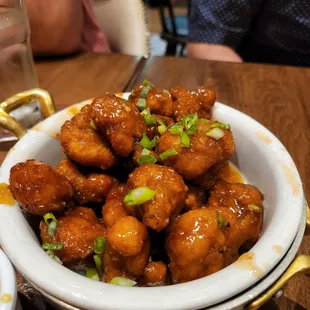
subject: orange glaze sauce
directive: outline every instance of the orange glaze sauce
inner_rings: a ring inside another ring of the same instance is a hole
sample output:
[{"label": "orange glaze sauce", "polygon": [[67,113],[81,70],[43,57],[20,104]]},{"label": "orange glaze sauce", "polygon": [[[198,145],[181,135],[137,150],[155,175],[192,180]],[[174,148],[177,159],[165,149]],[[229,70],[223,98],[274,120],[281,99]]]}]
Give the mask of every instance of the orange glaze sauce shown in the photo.
[{"label": "orange glaze sauce", "polygon": [[9,185],[4,183],[0,183],[0,203],[2,204],[6,204],[12,206],[14,205],[14,199],[12,194],[9,188]]},{"label": "orange glaze sauce", "polygon": [[218,171],[217,175],[222,179],[227,182],[234,183],[244,183],[244,179],[242,175],[233,165],[228,162]]}]

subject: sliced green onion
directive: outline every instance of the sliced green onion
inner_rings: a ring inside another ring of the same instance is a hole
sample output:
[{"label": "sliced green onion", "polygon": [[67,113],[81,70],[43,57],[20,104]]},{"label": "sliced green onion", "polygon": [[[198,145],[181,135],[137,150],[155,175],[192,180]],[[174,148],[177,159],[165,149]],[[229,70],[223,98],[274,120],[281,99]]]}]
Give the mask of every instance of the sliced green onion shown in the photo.
[{"label": "sliced green onion", "polygon": [[95,130],[97,130],[97,128],[93,120],[94,119],[91,119],[90,124],[91,127]]},{"label": "sliced green onion", "polygon": [[94,245],[94,251],[96,254],[100,254],[104,252],[106,245],[106,238],[103,238],[99,236],[96,240],[95,238]]},{"label": "sliced green onion", "polygon": [[254,212],[257,213],[261,213],[261,208],[259,206],[255,205],[249,205],[248,208]]},{"label": "sliced green onion", "polygon": [[150,155],[150,150],[143,148],[142,152],[141,153],[142,156],[149,155]]},{"label": "sliced green onion", "polygon": [[139,143],[142,147],[150,150],[150,149],[154,148],[157,144],[158,136],[156,136],[151,140],[148,138],[146,134],[145,133],[143,137]]},{"label": "sliced green onion", "polygon": [[54,233],[57,227],[58,223],[58,222],[53,213],[46,213],[43,217],[46,224],[47,226],[48,224],[48,234],[50,237],[54,237]]},{"label": "sliced green onion", "polygon": [[178,154],[178,152],[173,148],[171,149],[169,149],[160,154],[159,156],[162,161],[166,160],[168,157]]},{"label": "sliced green onion", "polygon": [[186,131],[187,134],[190,135],[194,134],[197,130],[198,129],[197,125],[195,125],[193,126],[187,130]]},{"label": "sliced green onion", "polygon": [[48,226],[48,234],[50,237],[54,237],[54,234],[57,227],[58,222],[55,221],[51,222]]},{"label": "sliced green onion", "polygon": [[218,122],[215,123],[210,126],[210,128],[221,128],[230,129],[230,125],[229,124],[225,124]]},{"label": "sliced green onion", "polygon": [[93,279],[91,280],[99,281],[99,276],[97,272],[96,268],[87,268],[86,270],[86,274],[88,278]]},{"label": "sliced green onion", "polygon": [[115,285],[121,286],[132,287],[136,285],[138,283],[130,279],[121,277],[115,277],[108,283]]},{"label": "sliced green onion", "polygon": [[215,140],[219,140],[220,139],[225,135],[223,131],[219,128],[214,128],[212,129],[206,133],[206,135],[215,139]]},{"label": "sliced green onion", "polygon": [[57,250],[61,250],[63,248],[63,244],[61,243],[49,243],[45,242],[47,243],[43,243],[42,248],[45,250],[53,250],[51,251]]},{"label": "sliced green onion", "polygon": [[150,163],[151,164],[156,163],[157,161],[156,157],[153,155],[145,155],[141,156],[137,158],[137,162],[140,166],[144,164]]},{"label": "sliced green onion", "polygon": [[166,93],[170,95],[170,92],[168,90],[164,89],[163,92],[164,93]]},{"label": "sliced green onion", "polygon": [[98,272],[98,274],[101,274],[102,272],[102,265],[103,267],[102,262],[101,255],[97,254],[93,255],[93,256],[96,268]]},{"label": "sliced green onion", "polygon": [[178,135],[183,133],[184,127],[182,123],[183,122],[179,122],[175,124],[169,128],[169,131],[174,135]]},{"label": "sliced green onion", "polygon": [[187,130],[197,125],[198,117],[197,113],[192,113],[194,114],[189,114],[184,116],[182,120],[182,121],[184,125]]},{"label": "sliced green onion", "polygon": [[124,197],[124,201],[126,205],[131,206],[133,206],[142,204],[147,201],[151,200],[155,196],[156,192],[147,187],[139,187],[132,190]]},{"label": "sliced green onion", "polygon": [[57,222],[57,221],[54,215],[52,214],[54,213],[46,213],[43,217],[46,224],[48,225],[52,222],[54,221]]},{"label": "sliced green onion", "polygon": [[210,123],[211,121],[212,120],[201,118],[200,117],[198,121],[204,123]]},{"label": "sliced green onion", "polygon": [[229,225],[229,223],[223,219],[222,215],[220,214],[218,214],[218,219],[219,227],[222,228]]},{"label": "sliced green onion", "polygon": [[149,80],[145,79],[144,79],[142,84],[144,85],[142,86],[150,87],[150,88],[154,87],[154,83],[153,85]]},{"label": "sliced green onion", "polygon": [[47,254],[57,262],[60,264],[64,264],[63,263],[60,259],[53,251],[49,250],[47,250],[46,253]]},{"label": "sliced green onion", "polygon": [[144,109],[141,113],[141,114],[143,117],[147,125],[148,125],[156,124],[157,120],[156,122],[156,117],[152,115],[151,116],[150,109]]},{"label": "sliced green onion", "polygon": [[191,144],[190,137],[186,134],[188,133],[183,132],[181,138],[181,142],[183,147],[189,148]]},{"label": "sliced green onion", "polygon": [[163,133],[167,131],[167,127],[164,121],[160,119],[157,119],[157,122],[161,125],[159,126],[158,127],[158,132],[161,134],[159,135],[165,134]]},{"label": "sliced green onion", "polygon": [[146,99],[144,98],[140,98],[139,97],[137,106],[141,112],[143,110],[146,108]]}]

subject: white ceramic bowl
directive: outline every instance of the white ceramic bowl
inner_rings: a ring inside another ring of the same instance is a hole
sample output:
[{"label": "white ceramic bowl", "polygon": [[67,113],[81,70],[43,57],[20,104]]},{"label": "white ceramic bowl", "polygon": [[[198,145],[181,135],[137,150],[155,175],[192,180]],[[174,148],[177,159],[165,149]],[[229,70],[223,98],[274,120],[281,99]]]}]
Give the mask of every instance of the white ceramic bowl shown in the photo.
[{"label": "white ceramic bowl", "polygon": [[10,261],[4,252],[0,249],[0,310],[14,310],[16,305],[17,295],[16,279],[15,272]]},{"label": "white ceramic bowl", "polygon": [[[249,182],[257,186],[264,194],[264,219],[261,237],[254,247],[250,250],[251,258],[246,263],[239,261],[210,276],[182,284],[163,287],[146,288],[142,287],[126,288],[93,281],[79,275],[60,265],[50,258],[41,250],[38,239],[24,217],[17,204],[13,207],[0,204],[0,236],[2,244],[14,264],[29,280],[48,294],[76,307],[87,309],[163,310],[196,309],[219,303],[247,289],[271,271],[284,256],[294,240],[301,222],[304,203],[304,197],[301,180],[295,165],[285,148],[273,134],[255,120],[236,110],[217,102],[213,111],[213,118],[231,125],[235,140],[236,152],[232,160]],[[21,139],[9,153],[0,170],[0,182],[8,182],[10,168],[16,163],[33,158],[54,166],[63,158],[60,144],[56,136],[65,120],[71,118],[78,108],[89,101],[80,104],[62,111],[43,121]]]}]

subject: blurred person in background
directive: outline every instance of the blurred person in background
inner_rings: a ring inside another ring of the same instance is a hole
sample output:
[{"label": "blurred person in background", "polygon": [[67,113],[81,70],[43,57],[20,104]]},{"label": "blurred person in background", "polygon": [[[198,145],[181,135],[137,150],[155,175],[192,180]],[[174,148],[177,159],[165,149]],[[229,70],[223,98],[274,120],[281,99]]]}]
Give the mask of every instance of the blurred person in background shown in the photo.
[{"label": "blurred person in background", "polygon": [[24,0],[27,12],[31,30],[31,44],[34,55],[39,56],[64,55],[75,53],[81,51],[106,52],[110,52],[109,44],[104,34],[97,24],[90,4],[90,0],[55,0],[51,1],[41,0]]},{"label": "blurred person in background", "polygon": [[189,41],[187,52],[189,57],[212,60],[238,62],[246,61],[303,66],[310,66],[310,0],[192,0],[189,27]]}]

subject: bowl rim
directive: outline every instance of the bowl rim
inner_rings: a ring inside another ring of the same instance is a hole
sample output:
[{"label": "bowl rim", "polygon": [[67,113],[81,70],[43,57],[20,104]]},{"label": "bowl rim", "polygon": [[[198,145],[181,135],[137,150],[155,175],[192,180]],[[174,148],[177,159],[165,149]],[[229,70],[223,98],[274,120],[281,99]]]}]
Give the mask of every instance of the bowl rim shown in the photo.
[{"label": "bowl rim", "polygon": [[[47,256],[40,248],[37,241],[27,239],[25,235],[33,234],[25,220],[19,207],[13,208],[0,204],[0,238],[6,251],[16,266],[28,279],[47,293],[81,309],[87,305],[87,309],[124,309],[128,310],[163,309],[170,310],[199,308],[213,305],[238,294],[256,283],[259,279],[249,270],[241,269],[235,263],[207,277],[181,284],[171,286],[148,288],[143,287],[125,288],[97,282],[84,278],[61,266]],[[264,244],[268,246],[268,265],[261,250],[263,247],[260,239],[251,250],[257,257],[257,264],[263,271],[263,276],[271,271],[282,258],[291,245],[297,233],[301,219],[304,202],[301,180],[294,162],[283,145],[269,130],[249,116],[237,110],[216,101],[214,109],[235,117],[242,123],[248,124],[256,129],[261,131],[272,141],[272,145],[262,144],[271,154],[280,153],[278,160],[288,165],[294,175],[296,184],[300,187],[300,194],[296,196],[290,195],[292,188],[290,184],[286,182],[285,176],[282,172],[282,179],[278,180],[286,195],[286,201],[294,206],[294,210],[290,210],[278,217],[277,221],[290,220],[285,234],[275,234],[275,230],[270,230],[268,236],[272,240],[264,239]],[[42,131],[30,130],[15,146],[7,156],[0,169],[0,181],[7,181],[8,173],[10,167],[16,158],[19,151],[27,149],[33,143],[34,139],[53,139]],[[48,127],[60,115],[72,107],[58,112],[40,123],[41,129]],[[272,244],[282,244],[283,253],[270,253]],[[34,269],[30,267],[34,257],[40,264]],[[223,283],[225,278],[225,290],[219,290],[219,283]],[[87,100],[79,104],[73,105],[73,107],[79,107],[91,101]],[[16,223],[21,226],[18,230],[15,225],[8,225],[8,223]],[[48,277],[42,277],[43,273],[48,273]],[[24,245],[29,246],[25,252]],[[20,245],[12,247],[12,243]],[[64,277],[69,281],[63,282]],[[129,96],[125,92],[124,97]]]},{"label": "bowl rim", "polygon": [[[16,302],[17,296],[16,275],[12,265],[9,259],[3,250],[0,249],[0,310],[11,310],[15,309]],[[11,301],[6,303],[2,302],[1,297],[5,294],[7,294],[11,296]]]}]

